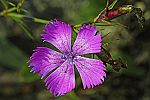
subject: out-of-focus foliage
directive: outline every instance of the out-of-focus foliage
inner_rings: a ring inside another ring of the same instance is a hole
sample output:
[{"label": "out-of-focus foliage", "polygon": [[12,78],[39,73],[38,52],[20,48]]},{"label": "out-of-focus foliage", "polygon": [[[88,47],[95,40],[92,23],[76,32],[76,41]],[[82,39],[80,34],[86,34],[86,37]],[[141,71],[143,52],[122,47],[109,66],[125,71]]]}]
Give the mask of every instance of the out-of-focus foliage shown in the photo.
[{"label": "out-of-focus foliage", "polygon": [[[2,0],[0,3],[0,12],[11,7],[18,5],[16,9],[15,12],[25,15],[23,20],[21,19],[17,19],[17,17],[23,17],[18,15],[12,15],[15,13],[11,13],[11,17],[7,16],[0,16],[0,100],[40,100],[49,100],[54,98],[44,86],[43,82],[39,78],[37,74],[33,74],[29,72],[31,70],[26,66],[28,66],[27,62],[31,54],[33,49],[37,46],[43,46],[49,44],[43,44],[40,39],[40,35],[43,31],[42,32],[44,24],[34,23],[40,19],[32,20],[33,17],[44,19],[46,19],[41,21],[46,24],[46,20],[50,20],[55,18],[60,19],[74,25],[79,24],[93,20],[106,5],[106,0],[41,0],[22,0],[24,4],[21,4],[21,0]],[[81,99],[90,100],[150,100],[150,81],[149,77],[150,73],[150,39],[149,41],[150,33],[149,29],[150,25],[150,10],[149,6],[150,2],[149,0],[126,0],[119,0],[118,4],[114,6],[117,7],[118,5],[127,4],[132,4],[140,8],[144,11],[144,17],[146,18],[146,22],[143,28],[141,28],[135,16],[131,14],[128,14],[115,19],[115,22],[121,23],[128,27],[126,28],[119,24],[113,24],[113,26],[98,26],[98,30],[102,33],[103,36],[110,32],[110,34],[103,38],[103,46],[110,52],[112,56],[116,59],[120,57],[127,63],[128,67],[127,69],[123,69],[119,72],[115,72],[108,64],[107,69],[107,77],[103,85],[90,89],[83,90],[83,89],[80,77],[76,74],[76,87],[73,91],[62,97],[55,98],[55,99],[66,100],[76,100]],[[9,1],[9,3],[5,2]],[[18,2],[20,2],[19,6]]]}]

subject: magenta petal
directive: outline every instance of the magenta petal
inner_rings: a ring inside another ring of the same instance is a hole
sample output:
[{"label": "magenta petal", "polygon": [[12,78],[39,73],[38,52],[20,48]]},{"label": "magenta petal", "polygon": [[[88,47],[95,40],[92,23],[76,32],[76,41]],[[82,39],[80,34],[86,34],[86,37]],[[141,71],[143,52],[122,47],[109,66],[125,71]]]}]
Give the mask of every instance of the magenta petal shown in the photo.
[{"label": "magenta petal", "polygon": [[104,66],[103,62],[99,60],[82,57],[78,56],[77,57],[74,61],[76,67],[81,77],[84,89],[87,87],[88,88],[93,87],[97,85],[102,84],[103,80],[104,82],[104,77],[106,77],[106,73],[105,72],[106,68]]},{"label": "magenta petal", "polygon": [[73,52],[79,55],[84,54],[92,53],[96,53],[100,52],[101,46],[101,36],[100,34],[96,35],[95,36],[97,29],[96,31],[96,27],[94,26],[90,27],[90,25],[87,26],[83,25],[80,29],[80,30],[78,34],[72,49],[73,49]]},{"label": "magenta petal", "polygon": [[37,47],[37,49],[35,49],[35,51],[30,58],[30,62],[29,60],[30,65],[28,66],[33,66],[32,70],[31,68],[31,73],[33,70],[34,74],[35,72],[39,72],[39,76],[41,76],[41,78],[45,77],[48,73],[62,64],[65,60],[63,58],[62,60],[63,54],[57,52],[48,48],[44,47]]},{"label": "magenta petal", "polygon": [[73,89],[75,88],[75,76],[74,69],[74,65],[72,64],[67,61],[65,61],[61,66],[52,73],[45,79],[46,85],[50,91],[50,93],[54,92],[54,96],[61,96],[69,92]]},{"label": "magenta petal", "polygon": [[78,33],[77,37],[72,48],[71,47],[71,37],[72,29],[70,25],[63,22],[55,19],[50,22],[50,23],[45,25],[45,27],[44,34],[41,34],[43,40],[49,42],[62,52],[62,53],[57,52],[46,47],[38,47],[35,51],[30,58],[29,63],[31,64],[28,66],[32,67],[31,72],[39,72],[39,76],[42,78],[46,77],[45,82],[45,86],[49,89],[50,93],[54,93],[54,96],[60,96],[64,95],[69,92],[73,89],[75,88],[75,80],[74,65],[75,65],[81,77],[84,89],[93,87],[92,88],[97,85],[102,84],[106,75],[105,71],[106,69],[104,66],[103,62],[99,60],[82,57],[79,55],[91,53],[96,53],[100,52],[101,46],[101,36],[100,34],[96,35],[97,29],[96,31],[96,26],[87,25],[83,25],[80,29]]},{"label": "magenta petal", "polygon": [[71,34],[72,30],[70,25],[63,22],[59,21],[55,19],[56,20],[54,20],[48,24],[45,25],[45,34],[41,34],[42,38],[43,36],[42,40],[43,38],[45,42],[46,41],[52,44],[62,52],[65,53],[71,51]]}]

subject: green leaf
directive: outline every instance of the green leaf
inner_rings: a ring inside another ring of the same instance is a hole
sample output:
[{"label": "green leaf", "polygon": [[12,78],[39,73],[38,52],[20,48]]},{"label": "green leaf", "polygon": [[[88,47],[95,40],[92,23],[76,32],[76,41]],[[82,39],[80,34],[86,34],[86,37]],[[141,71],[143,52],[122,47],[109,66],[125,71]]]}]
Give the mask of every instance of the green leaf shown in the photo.
[{"label": "green leaf", "polygon": [[33,40],[35,38],[32,36],[32,32],[28,29],[30,28],[25,24],[23,20],[16,18],[11,18],[16,21],[19,26],[25,31],[29,38]]},{"label": "green leaf", "polygon": [[112,26],[114,25],[110,22],[103,20],[104,21],[93,23],[93,24],[97,26]]},{"label": "green leaf", "polygon": [[25,1],[26,0],[20,0],[20,1],[17,5],[17,12],[20,12],[21,8]]},{"label": "green leaf", "polygon": [[14,3],[10,2],[8,2],[8,4],[14,7],[16,6]]},{"label": "green leaf", "polygon": [[7,13],[17,10],[16,9],[16,7],[13,7],[9,9],[8,8]]},{"label": "green leaf", "polygon": [[29,14],[29,11],[23,8],[20,8],[20,12],[21,11],[25,13]]},{"label": "green leaf", "polygon": [[0,0],[5,9],[8,9],[8,2],[5,0]]}]

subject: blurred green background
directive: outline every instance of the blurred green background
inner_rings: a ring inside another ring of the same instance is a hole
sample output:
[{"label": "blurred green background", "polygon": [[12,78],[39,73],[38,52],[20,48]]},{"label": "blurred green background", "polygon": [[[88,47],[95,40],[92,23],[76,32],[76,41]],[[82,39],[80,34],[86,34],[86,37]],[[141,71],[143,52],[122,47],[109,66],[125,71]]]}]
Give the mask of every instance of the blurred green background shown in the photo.
[{"label": "blurred green background", "polygon": [[[115,71],[111,69],[110,65],[107,66],[107,77],[102,85],[96,87],[92,89],[83,90],[82,84],[80,79],[76,79],[76,88],[71,92],[64,96],[55,98],[49,92],[44,85],[43,80],[40,80],[37,74],[33,74],[29,72],[31,70],[26,66],[28,66],[27,62],[32,53],[36,46],[43,46],[48,44],[42,42],[39,35],[43,32],[43,24],[35,23],[31,20],[25,18],[24,22],[29,28],[30,33],[34,36],[35,40],[31,39],[18,23],[18,22],[7,16],[1,16],[0,19],[0,100],[51,100],[55,99],[66,100],[150,100],[150,50],[150,1],[148,0],[120,0],[116,6],[116,7],[122,4],[132,4],[136,7],[138,7],[143,10],[146,21],[143,28],[141,28],[136,17],[132,14],[128,14],[112,20],[118,22],[128,27],[129,28],[125,28],[120,25],[108,26],[99,26],[98,29],[104,35],[111,32],[107,37],[103,39],[103,45],[109,50],[112,55],[116,59],[120,57],[127,63],[128,67],[127,69],[123,69],[119,72],[115,72]],[[106,4],[106,0],[26,0],[22,6],[24,8],[28,10],[27,16],[36,16],[34,17],[50,20],[55,18],[60,19],[66,22],[74,25],[90,21],[97,16],[100,11],[104,8]],[[21,0],[6,0],[16,4]],[[0,12],[4,10],[1,2],[0,4]]]}]

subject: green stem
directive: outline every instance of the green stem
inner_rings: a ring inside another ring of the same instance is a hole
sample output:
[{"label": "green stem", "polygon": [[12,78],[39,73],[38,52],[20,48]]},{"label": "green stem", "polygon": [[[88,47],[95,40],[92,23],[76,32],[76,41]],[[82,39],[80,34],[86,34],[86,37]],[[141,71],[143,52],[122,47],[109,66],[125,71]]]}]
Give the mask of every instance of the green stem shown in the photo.
[{"label": "green stem", "polygon": [[0,11],[0,16],[4,16],[6,14],[16,10],[18,8],[14,7],[9,9],[8,9],[1,12]]},{"label": "green stem", "polygon": [[20,14],[12,13],[8,13],[7,16],[12,17],[20,18],[20,19],[24,18],[24,15]]},{"label": "green stem", "polygon": [[46,20],[37,18],[33,18],[34,20],[34,22],[45,24],[46,24],[50,21]]},{"label": "green stem", "polygon": [[[102,22],[101,23],[99,22],[91,22],[92,25],[99,26],[112,26],[112,24],[110,24]],[[75,28],[79,28],[84,24],[78,24],[76,25],[72,26]]]},{"label": "green stem", "polygon": [[[14,7],[9,9],[5,12],[5,9],[4,11],[0,13],[0,16],[4,16],[5,14],[10,17],[13,17],[21,19],[28,19],[33,21],[34,22],[44,24],[46,24],[50,21],[42,19],[28,16],[21,14],[16,13],[12,13],[12,11],[18,10],[16,9],[18,8]],[[104,23],[96,22],[94,22],[90,23],[96,26],[111,26],[113,25],[109,25],[105,23],[104,25]],[[79,24],[72,26],[76,29],[79,28],[84,24]]]},{"label": "green stem", "polygon": [[[12,17],[13,17],[17,18],[22,19],[26,18],[32,20],[34,22],[44,24],[46,24],[50,21],[42,19],[33,17],[27,16],[21,14],[13,13],[7,13],[7,16]],[[16,10],[16,8],[12,8],[14,9],[10,9],[9,12]],[[0,13],[0,16],[4,16],[3,13],[4,12]]]}]

